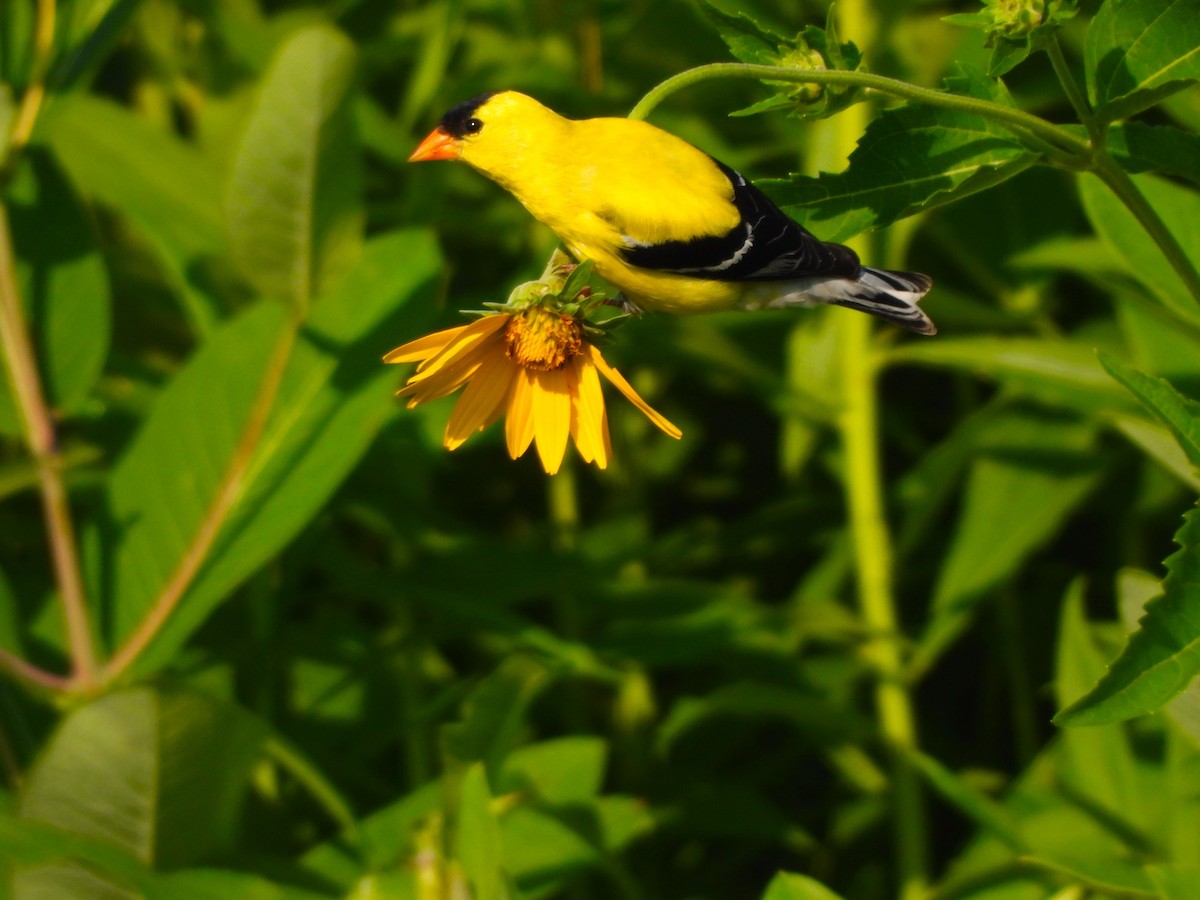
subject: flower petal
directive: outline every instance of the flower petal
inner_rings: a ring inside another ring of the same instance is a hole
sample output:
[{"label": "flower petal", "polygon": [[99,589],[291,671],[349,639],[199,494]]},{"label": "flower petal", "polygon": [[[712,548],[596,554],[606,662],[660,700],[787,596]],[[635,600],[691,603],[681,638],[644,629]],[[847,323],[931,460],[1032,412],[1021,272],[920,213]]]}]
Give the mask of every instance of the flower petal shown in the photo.
[{"label": "flower petal", "polygon": [[597,348],[593,345],[587,344],[587,353],[590,360],[603,375],[636,407],[654,424],[669,436],[678,439],[683,435],[680,429],[647,404],[619,372],[605,361]]},{"label": "flower petal", "polygon": [[572,402],[571,433],[579,452],[586,462],[595,462],[601,470],[607,467],[608,459],[602,429],[605,413],[603,396],[598,373],[594,365],[581,356],[577,356],[567,368]]},{"label": "flower petal", "polygon": [[564,456],[570,428],[571,404],[568,376],[564,367],[554,370],[534,372],[533,416],[537,450],[545,471],[550,475],[556,474],[560,467]]},{"label": "flower petal", "polygon": [[443,365],[450,363],[454,358],[487,341],[491,338],[509,322],[511,315],[498,313],[479,318],[463,328],[462,332],[454,336],[438,354],[427,359],[418,366],[417,374],[431,374]]},{"label": "flower petal", "polygon": [[440,352],[452,340],[469,326],[460,326],[454,328],[446,329],[411,341],[392,350],[383,357],[383,361],[389,364],[422,361]]},{"label": "flower petal", "polygon": [[517,459],[527,450],[534,437],[533,396],[534,392],[533,375],[529,370],[519,367],[512,383],[508,401],[508,411],[505,426],[507,448],[511,459]]},{"label": "flower petal", "polygon": [[452,393],[472,378],[490,351],[502,354],[501,348],[485,345],[472,349],[432,371],[412,375],[403,389],[397,392],[397,396],[408,397],[408,408],[440,398]]},{"label": "flower petal", "polygon": [[517,369],[500,351],[485,356],[454,408],[446,427],[444,441],[446,449],[453,451],[477,431],[494,421],[507,396]]}]

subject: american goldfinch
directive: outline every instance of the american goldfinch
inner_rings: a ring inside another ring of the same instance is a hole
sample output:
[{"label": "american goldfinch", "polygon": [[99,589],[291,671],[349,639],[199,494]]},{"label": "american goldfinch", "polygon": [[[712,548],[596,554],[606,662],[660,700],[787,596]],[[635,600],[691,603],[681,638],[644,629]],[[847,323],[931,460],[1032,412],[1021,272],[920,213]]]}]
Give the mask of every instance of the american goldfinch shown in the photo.
[{"label": "american goldfinch", "polygon": [[598,274],[618,288],[636,308],[681,313],[833,304],[863,311],[922,334],[935,334],[935,325],[916,305],[933,284],[926,275],[863,267],[853,249],[821,241],[789,217],[741,175],[685,141],[648,123],[621,118],[566,119],[521,92],[505,91],[485,94],[451,108],[410,157],[410,161],[460,159],[511,192],[534,217],[550,228],[579,261],[590,260]]}]

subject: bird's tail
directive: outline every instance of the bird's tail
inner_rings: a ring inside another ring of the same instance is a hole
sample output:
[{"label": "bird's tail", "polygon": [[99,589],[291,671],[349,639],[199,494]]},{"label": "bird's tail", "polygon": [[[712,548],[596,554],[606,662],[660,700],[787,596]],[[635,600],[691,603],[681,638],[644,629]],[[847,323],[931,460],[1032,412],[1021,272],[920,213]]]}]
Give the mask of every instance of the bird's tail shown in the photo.
[{"label": "bird's tail", "polygon": [[856,280],[845,279],[827,283],[827,289],[837,285],[836,292],[827,302],[868,313],[915,332],[927,335],[934,335],[938,331],[931,319],[919,308],[918,303],[932,286],[932,280],[926,275],[910,272],[886,270],[861,266]]}]

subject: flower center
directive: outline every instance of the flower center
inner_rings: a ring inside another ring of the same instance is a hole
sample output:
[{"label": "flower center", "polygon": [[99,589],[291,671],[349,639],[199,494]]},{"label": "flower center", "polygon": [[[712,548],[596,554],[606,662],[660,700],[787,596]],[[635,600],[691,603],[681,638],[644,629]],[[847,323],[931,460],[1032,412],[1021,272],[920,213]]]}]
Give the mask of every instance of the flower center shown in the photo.
[{"label": "flower center", "polygon": [[578,323],[570,316],[537,307],[532,307],[521,313],[513,315],[504,330],[507,357],[525,368],[546,371],[559,369],[580,352],[582,344],[582,331]]}]

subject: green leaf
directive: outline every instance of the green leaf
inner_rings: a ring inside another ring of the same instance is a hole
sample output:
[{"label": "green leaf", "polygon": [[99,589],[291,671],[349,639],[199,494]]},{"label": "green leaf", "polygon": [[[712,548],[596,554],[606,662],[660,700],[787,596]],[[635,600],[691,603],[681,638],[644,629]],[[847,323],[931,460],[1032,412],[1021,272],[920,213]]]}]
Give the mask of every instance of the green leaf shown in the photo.
[{"label": "green leaf", "polygon": [[455,842],[455,856],[462,865],[473,891],[471,895],[474,900],[502,900],[506,895],[502,867],[503,859],[500,826],[491,808],[491,796],[483,763],[477,762],[468,767],[462,781]]},{"label": "green leaf", "polygon": [[257,874],[217,869],[194,869],[181,871],[157,877],[152,890],[148,892],[147,900],[330,900],[334,895],[327,892],[319,893],[290,885],[277,883]]},{"label": "green leaf", "polygon": [[[1135,759],[1126,734],[1120,726],[1114,725],[1100,730],[1071,730],[1064,734],[1061,749],[1060,777],[1064,784],[1102,810],[1104,815],[1127,823],[1140,820],[1143,806]],[[1069,588],[1062,607],[1054,682],[1055,696],[1061,706],[1093,683],[1103,671],[1104,660],[1093,639],[1089,625],[1084,615],[1083,579],[1076,579]]]},{"label": "green leaf", "polygon": [[[379,363],[382,353],[414,332],[428,314],[427,299],[441,265],[435,242],[426,231],[400,231],[371,240],[351,273],[320,297],[288,360],[273,409],[243,481],[242,488],[206,563],[184,600],[137,668],[144,673],[165,664],[173,653],[235,587],[288,544],[317,513],[360,460],[386,418],[394,412],[395,370]],[[182,551],[180,535],[193,535],[208,493],[152,497],[138,481],[152,471],[165,488],[194,491],[219,479],[232,451],[231,434],[202,434],[190,447],[179,443],[177,433],[195,428],[190,422],[202,413],[238,427],[244,422],[242,391],[257,389],[263,376],[241,362],[226,371],[215,357],[194,360],[162,396],[155,410],[155,436],[140,443],[137,461],[122,461],[121,504],[144,503],[150,518],[138,549],[122,547],[120,561],[130,580],[138,567],[165,568],[147,555],[165,553],[174,562]],[[140,613],[151,594],[121,598],[122,622],[131,623]],[[231,333],[224,338],[229,353],[256,352]],[[197,446],[206,448],[201,460],[192,455]],[[155,534],[153,528],[167,528],[169,533]]]},{"label": "green leaf", "polygon": [[[1130,272],[1173,310],[1193,321],[1199,318],[1195,300],[1156,244],[1122,203],[1093,175],[1082,175],[1079,181],[1081,196],[1091,225],[1114,253],[1125,262]],[[1200,194],[1184,186],[1144,174],[1134,178],[1135,183],[1172,233],[1194,266],[1200,266],[1200,229],[1195,228],[1196,210],[1200,208]]]},{"label": "green leaf", "polygon": [[786,38],[770,30],[740,11],[732,14],[725,12],[706,0],[702,0],[697,7],[702,14],[716,30],[729,49],[734,58],[744,63],[774,65],[779,64],[781,49],[789,42]]},{"label": "green leaf", "polygon": [[449,762],[459,764],[485,760],[490,771],[497,771],[521,728],[528,706],[546,685],[548,674],[543,667],[525,658],[518,656],[509,658],[494,672],[476,686],[464,703],[462,721],[443,727],[441,736],[443,748]]},{"label": "green leaf", "polygon": [[266,296],[284,301],[296,310],[304,310],[321,291],[350,268],[362,242],[361,165],[349,94],[355,66],[355,50],[347,39],[329,27],[315,26],[299,30],[282,45],[265,78],[234,160],[226,198],[227,215],[234,256],[248,279]]},{"label": "green leaf", "polygon": [[1167,125],[1150,125],[1132,120],[1114,125],[1107,132],[1106,150],[1130,173],[1157,172],[1186,179],[1200,185],[1200,135]]},{"label": "green leaf", "polygon": [[1200,0],[1165,0],[1149,3],[1138,0],[1106,0],[1088,27],[1085,51],[1085,63],[1089,95],[1098,115],[1108,121],[1125,118],[1200,79]]},{"label": "green leaf", "polygon": [[[20,817],[124,848],[146,864],[167,867],[187,866],[231,846],[250,769],[259,754],[263,733],[258,724],[240,710],[191,692],[140,687],[108,695],[78,708],[63,721],[32,768],[17,800]],[[17,873],[17,892],[35,892],[74,877],[69,869],[54,867]]]},{"label": "green leaf", "polygon": [[288,325],[286,311],[281,305],[261,304],[216,331],[159,396],[155,406],[112,471],[108,486],[108,508],[115,545],[108,560],[113,636],[118,642],[128,636],[174,575],[197,534],[232,459],[274,349]]},{"label": "green leaf", "polygon": [[1112,376],[1132,393],[1152,415],[1169,428],[1193,465],[1200,469],[1200,404],[1180,394],[1166,380],[1144,374],[1122,363],[1108,354],[1099,353],[1099,361]]},{"label": "green leaf", "polygon": [[[45,893],[38,896],[87,896],[101,900],[116,893],[112,882],[144,889],[151,885],[154,877],[150,869],[127,850],[116,846],[110,841],[83,836],[63,829],[0,812],[0,859],[5,859],[26,870],[13,874],[13,881],[32,885],[31,875],[47,876],[51,872],[63,873],[59,878],[43,882],[52,891],[70,885],[88,889],[89,893]],[[13,900],[24,900],[16,884],[11,883]],[[122,891],[116,895],[127,899],[128,893]],[[68,871],[75,876],[69,881]]]},{"label": "green leaf", "polygon": [[1128,719],[1157,710],[1185,689],[1200,669],[1200,510],[1194,508],[1185,517],[1184,523],[1174,538],[1180,549],[1164,562],[1168,572],[1163,582],[1163,595],[1147,604],[1139,628],[1107,671],[1089,691],[1059,712],[1053,721],[1063,727],[1100,724]]},{"label": "green leaf", "polygon": [[840,896],[814,879],[804,875],[785,872],[778,872],[773,878],[762,896],[761,900],[839,900]]},{"label": "green leaf", "polygon": [[[99,376],[108,352],[110,327],[108,278],[90,216],[50,154],[35,146],[26,153],[6,196],[17,266],[18,285],[39,364],[46,399],[58,416],[66,418],[78,410]],[[5,378],[0,384],[0,432],[20,434],[19,416]]]},{"label": "green leaf", "polygon": [[1098,362],[1093,345],[1065,340],[984,337],[980,338],[949,338],[935,342],[909,343],[892,351],[889,357],[896,361],[959,369],[985,376],[1038,398],[1073,408],[1107,408],[1120,403],[1120,392],[1116,391]]},{"label": "green leaf", "polygon": [[608,749],[605,740],[595,737],[573,736],[546,741],[520,748],[505,759],[497,789],[502,793],[522,792],[531,793],[543,802],[558,805],[587,802],[598,795],[603,781]]},{"label": "green leaf", "polygon": [[[909,104],[885,111],[870,124],[849,159],[848,169],[838,174],[823,173],[815,178],[794,175],[788,180],[763,180],[758,184],[825,241],[843,241],[863,231],[884,226],[922,210],[932,208],[1002,182],[1034,164],[1037,155],[1025,148],[1009,131],[981,116]],[[1011,104],[1000,83],[969,72],[946,82],[952,92]]]},{"label": "green leaf", "polygon": [[961,777],[944,766],[934,758],[913,749],[904,749],[904,754],[928,782],[934,791],[1001,842],[1017,854],[1027,852],[1029,846],[1020,829],[1020,824],[1008,809],[969,784]]},{"label": "green leaf", "polygon": [[219,259],[227,252],[219,211],[220,182],[215,167],[190,146],[116,104],[82,92],[56,97],[39,123],[39,129],[79,189],[128,218],[158,254],[166,275],[179,293],[195,330],[206,333],[222,314],[224,289]]},{"label": "green leaf", "polygon": [[1200,900],[1200,866],[1178,863],[1180,864],[1156,865],[1148,866],[1146,871],[1161,900]]},{"label": "green leaf", "polygon": [[1026,560],[1056,535],[1065,520],[1094,487],[1099,473],[1093,450],[1094,433],[1091,426],[1031,413],[1000,422],[991,435],[992,444],[972,467],[965,491],[962,513],[935,588],[929,622],[910,663],[916,672],[926,669],[967,624],[977,606],[991,591],[1014,576]]}]

